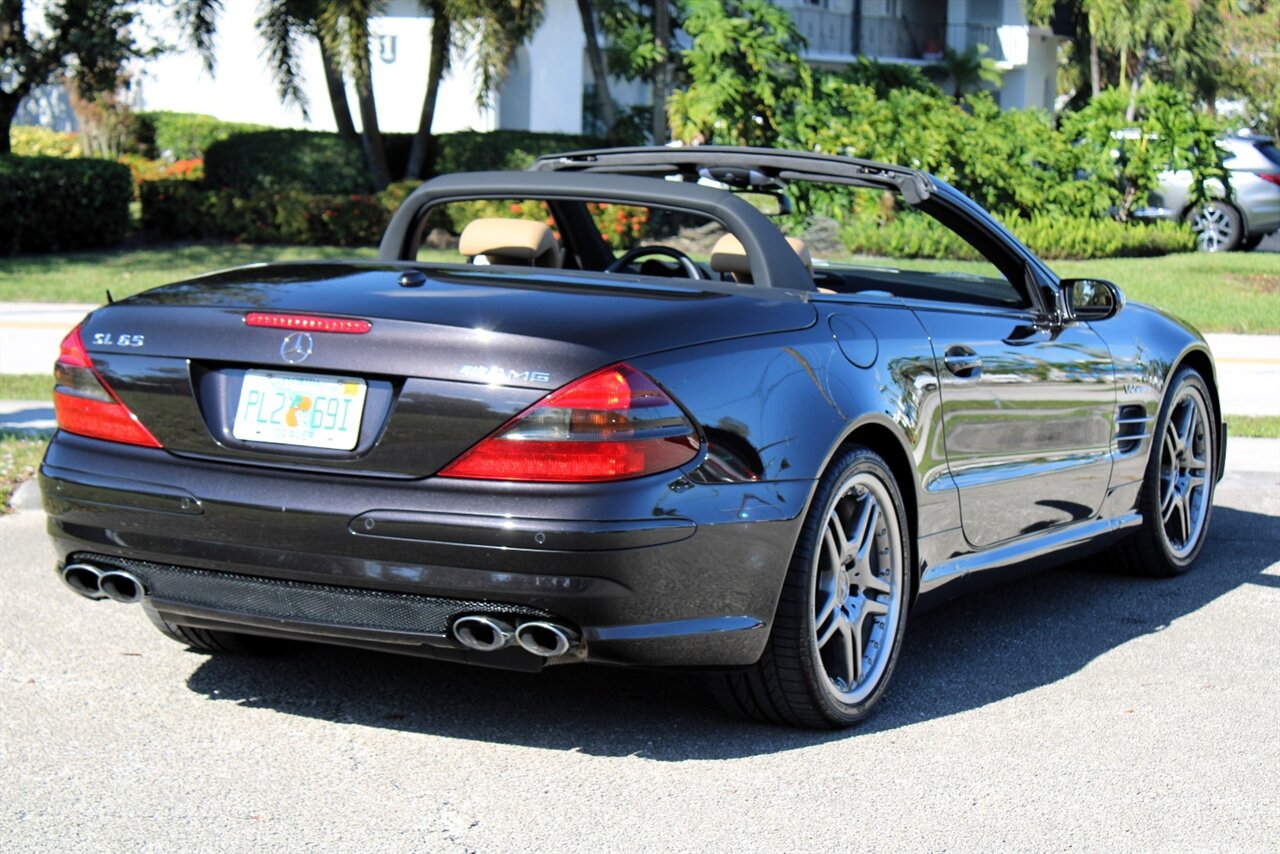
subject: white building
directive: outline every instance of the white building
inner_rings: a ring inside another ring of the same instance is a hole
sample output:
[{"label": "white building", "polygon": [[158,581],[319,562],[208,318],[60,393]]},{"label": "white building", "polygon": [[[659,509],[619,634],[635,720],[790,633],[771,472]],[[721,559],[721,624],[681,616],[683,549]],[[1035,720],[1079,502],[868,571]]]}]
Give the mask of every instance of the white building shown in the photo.
[{"label": "white building", "polygon": [[882,62],[925,66],[939,59],[945,46],[960,52],[980,44],[988,46],[988,55],[1004,73],[997,99],[1003,108],[1037,107],[1053,111],[1055,103],[1058,47],[1067,38],[1046,28],[1030,27],[1023,12],[1021,0],[773,0],[778,6],[789,9],[798,27],[809,43],[806,58],[815,65],[837,68],[863,54]]},{"label": "white building", "polygon": [[[960,50],[982,42],[1005,73],[998,100],[1003,107],[1053,107],[1056,88],[1056,55],[1061,36],[1027,25],[1019,0],[774,0],[789,11],[808,41],[806,58],[815,65],[835,69],[863,54],[884,62],[924,65],[937,58],[945,45]],[[136,109],[207,113],[225,120],[324,130],[335,130],[317,44],[304,43],[301,60],[309,118],[295,105],[282,105],[263,56],[264,45],[255,28],[260,0],[225,0],[216,35],[214,73],[208,73],[194,51],[169,53],[144,65],[136,87]],[[519,49],[503,85],[484,107],[477,103],[472,65],[464,57],[455,63],[441,86],[434,126],[435,131],[512,129],[583,133],[584,92],[592,81],[576,0],[545,0],[545,21],[530,41]],[[430,20],[415,0],[389,0],[382,16],[374,19],[373,82],[382,130],[408,133],[416,130],[424,93],[430,49]],[[65,125],[70,114],[45,93],[25,105],[18,122]],[[633,103],[648,97],[646,87],[614,80],[609,88],[616,100]],[[180,42],[167,10],[152,11],[148,23],[165,41]],[[353,91],[349,95],[353,117],[360,123]]]}]

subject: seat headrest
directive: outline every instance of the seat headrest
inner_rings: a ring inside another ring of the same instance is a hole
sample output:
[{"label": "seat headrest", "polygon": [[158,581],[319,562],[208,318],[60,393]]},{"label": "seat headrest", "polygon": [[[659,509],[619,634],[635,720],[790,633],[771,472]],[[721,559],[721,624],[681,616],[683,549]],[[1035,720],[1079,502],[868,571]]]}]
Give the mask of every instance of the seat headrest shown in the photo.
[{"label": "seat headrest", "polygon": [[[743,276],[750,276],[750,267],[743,244],[733,234],[724,234],[713,247],[710,259],[710,265],[713,271],[732,274],[736,277]],[[798,238],[786,237],[787,242],[800,259],[811,276],[813,272],[812,256],[806,244]]]},{"label": "seat headrest", "polygon": [[470,259],[482,254],[490,263],[552,267],[559,267],[560,255],[559,246],[551,229],[544,223],[538,221],[497,218],[480,218],[472,221],[464,228],[459,240],[459,252]]}]

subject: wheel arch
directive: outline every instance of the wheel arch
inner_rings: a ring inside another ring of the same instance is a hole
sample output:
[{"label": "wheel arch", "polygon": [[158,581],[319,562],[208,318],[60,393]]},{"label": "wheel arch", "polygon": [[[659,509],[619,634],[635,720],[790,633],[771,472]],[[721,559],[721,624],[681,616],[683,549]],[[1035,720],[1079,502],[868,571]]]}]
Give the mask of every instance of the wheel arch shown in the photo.
[{"label": "wheel arch", "polygon": [[909,602],[913,604],[918,593],[920,579],[918,537],[919,526],[918,511],[918,477],[909,448],[903,436],[887,423],[873,417],[855,423],[835,446],[825,462],[814,487],[825,476],[835,458],[843,451],[852,446],[866,447],[881,456],[888,465],[899,487],[905,506],[908,528],[908,544],[911,572],[911,586]]},{"label": "wheel arch", "polygon": [[1183,367],[1191,367],[1202,378],[1209,391],[1215,419],[1215,437],[1218,447],[1217,472],[1219,479],[1224,472],[1226,456],[1226,442],[1222,440],[1222,426],[1224,421],[1214,363],[1208,350],[1200,347],[1192,347],[1184,352],[1175,362],[1170,370],[1165,382],[1167,389],[1174,378]]}]

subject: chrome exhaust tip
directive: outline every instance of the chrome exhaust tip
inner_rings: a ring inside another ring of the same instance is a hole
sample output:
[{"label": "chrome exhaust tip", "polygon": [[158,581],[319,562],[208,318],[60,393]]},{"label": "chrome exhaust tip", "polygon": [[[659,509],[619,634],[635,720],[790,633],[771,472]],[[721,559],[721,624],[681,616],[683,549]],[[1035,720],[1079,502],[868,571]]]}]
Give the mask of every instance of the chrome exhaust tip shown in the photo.
[{"label": "chrome exhaust tip", "polygon": [[523,623],[516,629],[515,639],[523,649],[535,655],[548,658],[565,654],[578,643],[578,635],[572,629],[552,623],[537,621]]},{"label": "chrome exhaust tip", "polygon": [[103,576],[103,571],[92,565],[84,563],[73,563],[65,566],[61,572],[61,577],[64,583],[72,590],[78,594],[92,600],[99,600],[107,597],[101,588],[101,580]]},{"label": "chrome exhaust tip", "polygon": [[459,618],[453,624],[452,629],[454,637],[467,648],[482,652],[492,652],[508,646],[513,640],[513,629],[508,623],[485,616],[473,615]]},{"label": "chrome exhaust tip", "polygon": [[137,577],[130,573],[120,570],[111,570],[102,574],[99,583],[101,592],[114,601],[124,604],[135,604],[141,602],[146,592],[143,582]]}]

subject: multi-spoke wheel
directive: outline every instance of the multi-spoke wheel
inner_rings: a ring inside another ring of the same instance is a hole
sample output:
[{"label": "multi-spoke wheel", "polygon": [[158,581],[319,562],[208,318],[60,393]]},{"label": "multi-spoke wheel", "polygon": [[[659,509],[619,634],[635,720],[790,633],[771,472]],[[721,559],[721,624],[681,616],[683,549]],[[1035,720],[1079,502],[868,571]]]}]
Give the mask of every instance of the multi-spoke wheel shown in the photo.
[{"label": "multi-spoke wheel", "polygon": [[1217,476],[1217,423],[1209,393],[1200,375],[1190,368],[1183,368],[1169,386],[1157,424],[1156,443],[1152,450],[1139,503],[1144,527],[1124,546],[1130,567],[1149,574],[1172,575],[1185,571],[1193,562],[1205,540],[1211,513],[1214,487]]},{"label": "multi-spoke wheel", "polygon": [[895,665],[905,624],[910,581],[908,531],[902,498],[889,467],[880,456],[862,447],[845,451],[833,464],[816,492],[795,551],[776,614],[771,637],[760,662],[749,671],[722,675],[712,682],[718,696],[729,709],[757,718],[816,727],[848,726],[864,718],[883,694]]},{"label": "multi-spoke wheel", "polygon": [[1240,213],[1228,204],[1217,202],[1210,202],[1190,210],[1186,218],[1196,236],[1199,250],[1209,252],[1229,251],[1235,248],[1242,238],[1243,229]]},{"label": "multi-spoke wheel", "polygon": [[814,641],[826,679],[823,685],[841,703],[855,703],[865,698],[878,684],[888,663],[898,614],[903,604],[903,571],[904,557],[896,509],[885,485],[871,473],[859,472],[847,479],[836,491],[838,496],[825,521],[815,576]]}]

